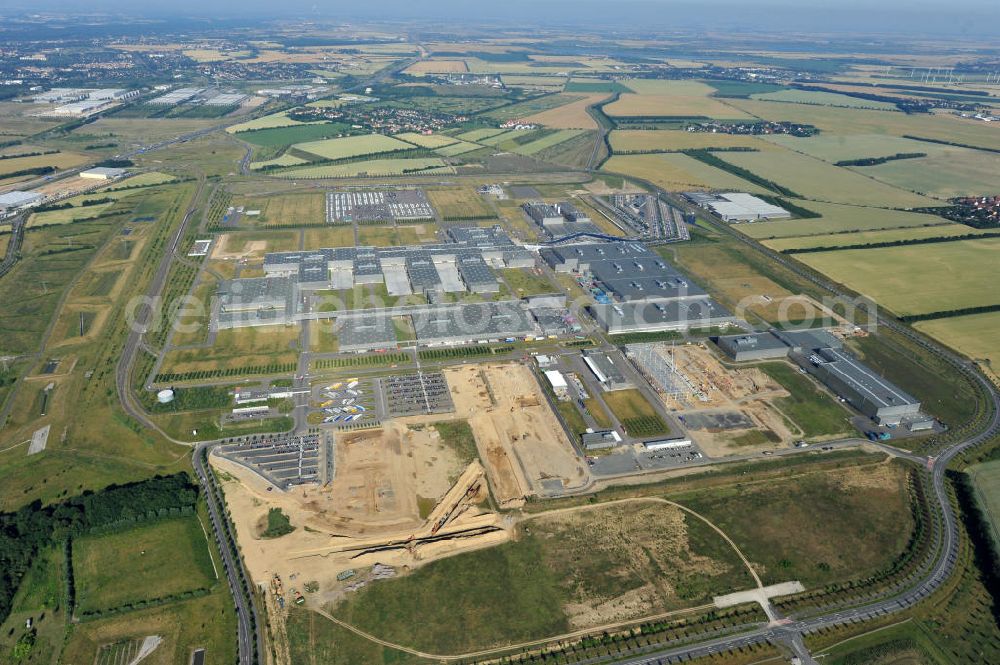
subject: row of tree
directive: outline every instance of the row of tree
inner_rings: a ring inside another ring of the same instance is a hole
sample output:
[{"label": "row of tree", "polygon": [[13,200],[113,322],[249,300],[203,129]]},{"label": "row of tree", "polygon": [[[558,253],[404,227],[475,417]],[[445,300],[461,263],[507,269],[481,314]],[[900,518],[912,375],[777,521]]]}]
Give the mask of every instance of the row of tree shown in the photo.
[{"label": "row of tree", "polygon": [[158,476],[143,481],[121,485],[113,485],[96,492],[88,491],[59,503],[44,506],[37,500],[14,512],[0,512],[0,623],[10,614],[12,600],[24,576],[41,549],[102,526],[124,520],[144,520],[149,512],[194,507],[198,498],[198,488],[185,472],[169,476]]}]

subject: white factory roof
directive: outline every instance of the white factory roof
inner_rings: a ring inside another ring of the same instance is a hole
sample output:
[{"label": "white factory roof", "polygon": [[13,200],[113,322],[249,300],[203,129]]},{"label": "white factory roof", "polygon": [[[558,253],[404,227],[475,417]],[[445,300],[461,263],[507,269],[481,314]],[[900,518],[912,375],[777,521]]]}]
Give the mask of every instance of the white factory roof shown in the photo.
[{"label": "white factory roof", "polygon": [[749,217],[754,218],[788,217],[789,213],[781,207],[771,204],[755,196],[744,193],[725,193],[718,196],[721,200],[708,203],[718,215],[724,218],[728,217],[741,218]]},{"label": "white factory roof", "polygon": [[26,205],[33,203],[42,199],[43,195],[37,192],[15,191],[0,194],[0,209],[15,207]]},{"label": "white factory roof", "polygon": [[108,178],[114,178],[122,176],[128,172],[126,169],[109,167],[95,167],[80,172],[80,177],[95,176],[100,176]]},{"label": "white factory roof", "polygon": [[562,373],[557,370],[548,370],[544,372],[546,377],[554,389],[565,389],[569,387]]}]

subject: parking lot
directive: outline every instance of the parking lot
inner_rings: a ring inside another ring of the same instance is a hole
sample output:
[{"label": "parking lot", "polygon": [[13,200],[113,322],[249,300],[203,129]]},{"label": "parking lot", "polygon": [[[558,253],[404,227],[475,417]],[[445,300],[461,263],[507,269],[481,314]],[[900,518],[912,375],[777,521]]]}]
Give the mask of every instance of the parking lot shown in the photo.
[{"label": "parking lot", "polygon": [[296,435],[282,434],[278,435],[254,435],[235,439],[214,449],[213,453],[252,469],[277,487],[284,488],[311,483],[327,483],[330,479],[324,461],[332,458],[331,444],[323,434]]},{"label": "parking lot", "polygon": [[318,411],[322,418],[322,424],[342,428],[356,429],[361,426],[373,426],[380,423],[385,411],[382,402],[377,380],[351,378],[331,383],[314,386],[310,398],[310,403],[314,411]]},{"label": "parking lot", "polygon": [[384,397],[388,417],[400,417],[425,414],[445,413],[453,411],[454,407],[447,383],[441,372],[421,372],[420,373],[397,376],[384,377],[379,380],[381,392]]}]

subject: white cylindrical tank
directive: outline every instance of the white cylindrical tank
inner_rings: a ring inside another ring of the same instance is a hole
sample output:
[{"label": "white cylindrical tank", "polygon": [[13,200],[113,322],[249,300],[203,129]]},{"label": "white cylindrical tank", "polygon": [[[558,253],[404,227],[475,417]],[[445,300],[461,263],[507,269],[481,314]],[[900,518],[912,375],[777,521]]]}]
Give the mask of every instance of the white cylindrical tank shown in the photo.
[{"label": "white cylindrical tank", "polygon": [[158,402],[162,404],[166,404],[172,402],[175,397],[175,392],[171,389],[165,389],[157,392],[157,398]]}]

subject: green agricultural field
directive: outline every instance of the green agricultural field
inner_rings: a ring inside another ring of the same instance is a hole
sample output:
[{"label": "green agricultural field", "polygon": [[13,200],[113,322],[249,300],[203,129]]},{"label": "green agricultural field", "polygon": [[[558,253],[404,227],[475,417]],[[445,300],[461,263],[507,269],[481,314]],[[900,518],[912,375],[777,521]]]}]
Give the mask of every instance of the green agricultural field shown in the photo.
[{"label": "green agricultural field", "polygon": [[950,147],[947,150],[928,151],[929,157],[917,159],[897,160],[876,166],[851,168],[859,173],[900,188],[919,192],[941,199],[947,199],[960,196],[976,196],[994,193],[1000,186],[1000,154]]},{"label": "green agricultural field", "polygon": [[130,187],[142,187],[163,184],[175,181],[177,179],[175,176],[154,171],[150,171],[133,176],[117,183],[112,187],[104,191],[116,191],[114,190]]},{"label": "green agricultural field", "polygon": [[560,144],[573,138],[583,133],[583,130],[567,129],[555,132],[536,140],[531,141],[518,147],[515,152],[525,155],[534,155],[542,151]]},{"label": "green agricultural field", "polygon": [[474,142],[478,142],[505,132],[508,130],[496,128],[482,128],[473,130],[456,135],[456,138],[466,141]]},{"label": "green agricultural field", "polygon": [[1000,460],[994,460],[969,467],[967,471],[973,482],[976,492],[976,498],[984,515],[990,523],[996,548],[1000,548]]},{"label": "green agricultural field", "polygon": [[[855,236],[854,231],[868,231],[890,229],[903,229],[923,227],[938,229],[957,226],[936,215],[917,213],[879,208],[790,199],[791,203],[801,206],[821,215],[821,218],[780,220],[736,225],[737,230],[756,239],[787,238],[802,236],[830,237],[828,234],[842,234],[847,240]],[[974,231],[971,227],[966,227],[970,233]]]},{"label": "green agricultural field", "polygon": [[[792,237],[765,240],[764,244],[773,249],[778,250],[820,247],[830,247],[921,239],[926,238],[949,237],[981,234],[990,232],[990,229],[977,229],[960,224],[947,223],[933,226],[905,227],[886,230],[862,231],[824,235]],[[740,228],[745,232],[753,230],[745,227]]]},{"label": "green agricultural field", "polygon": [[775,403],[778,409],[800,429],[802,437],[811,438],[824,438],[849,433],[851,429],[849,418],[851,414],[828,394],[819,389],[816,384],[786,363],[767,363],[759,367],[777,381],[790,393],[789,397],[778,398]]},{"label": "green agricultural field", "polygon": [[706,516],[729,535],[758,569],[765,584],[799,579],[808,590],[850,579],[860,579],[886,568],[906,550],[914,525],[910,510],[905,467],[896,463],[889,465],[873,465],[810,473],[764,483],[742,483],[679,496],[676,500]]},{"label": "green agricultural field", "polygon": [[998,304],[1000,300],[992,286],[995,280],[996,256],[1000,246],[1000,239],[982,239],[923,245],[857,250],[847,250],[802,254],[797,259],[854,290],[873,298],[876,302],[899,315],[914,314]]},{"label": "green agricultural field", "polygon": [[799,137],[778,134],[761,137],[761,141],[779,145],[790,150],[803,153],[832,163],[854,159],[884,157],[901,153],[925,153],[932,155],[943,151],[946,147],[885,134],[856,134],[848,135],[828,133],[824,132],[810,137]]},{"label": "green agricultural field", "polygon": [[916,328],[971,358],[984,364],[987,370],[1000,378],[1000,337],[996,334],[1000,329],[1000,312],[986,313],[924,321],[914,324]]},{"label": "green agricultural field", "polygon": [[750,95],[752,99],[765,101],[802,104],[892,111],[897,111],[897,106],[889,102],[871,101],[840,94],[821,91],[811,91],[792,89],[788,89]]},{"label": "green agricultural field", "polygon": [[280,177],[288,179],[300,179],[345,178],[363,176],[385,176],[404,175],[409,173],[430,174],[454,173],[454,169],[439,158],[412,158],[408,159],[376,159],[345,164],[325,165],[285,171],[281,173]]},{"label": "green agricultural field", "polygon": [[830,202],[890,208],[929,206],[936,205],[936,201],[904,190],[877,182],[844,168],[836,167],[820,160],[788,151],[777,153],[717,153],[720,158],[794,191],[806,198]]},{"label": "green agricultural field", "polygon": [[761,138],[752,136],[724,134],[705,132],[691,132],[679,130],[613,130],[609,135],[614,152],[647,151],[659,150],[666,151],[712,148],[730,148],[737,147],[764,150],[773,149],[771,144]]},{"label": "green agricultural field", "polygon": [[358,244],[362,246],[397,247],[413,246],[420,243],[420,237],[412,227],[404,226],[396,227],[362,226],[358,228]]},{"label": "green agricultural field", "polygon": [[682,191],[688,189],[720,189],[758,193],[770,193],[764,188],[684,154],[671,153],[665,154],[631,155],[613,156],[602,166],[602,171],[624,175],[646,180],[668,191]]},{"label": "green agricultural field", "polygon": [[293,126],[264,129],[242,132],[235,136],[241,140],[258,146],[272,148],[291,145],[304,142],[328,139],[350,133],[350,126],[340,123],[318,123],[316,124],[301,124]]},{"label": "green agricultural field", "polygon": [[414,145],[391,137],[378,134],[370,134],[371,135],[349,137],[296,144],[296,149],[315,155],[320,158],[325,159],[335,160],[378,153],[412,149]]},{"label": "green agricultural field", "polygon": [[603,393],[602,397],[605,403],[629,434],[636,437],[645,437],[669,434],[669,429],[652,406],[638,389],[627,389]]},{"label": "green agricultural field", "polygon": [[418,146],[432,149],[445,147],[454,144],[458,139],[450,136],[438,134],[425,135],[413,132],[399,134],[394,137],[402,141]]},{"label": "green agricultural field", "polygon": [[171,518],[109,534],[83,537],[73,541],[73,565],[78,611],[84,614],[118,607],[138,601],[170,597],[184,592],[211,588],[217,581],[204,532],[195,515],[181,518]]},{"label": "green agricultural field", "polygon": [[460,141],[450,145],[436,149],[435,153],[444,157],[454,157],[468,153],[483,148],[481,145],[464,141]]},{"label": "green agricultural field", "polygon": [[114,206],[114,202],[84,207],[75,207],[64,209],[32,213],[28,221],[28,228],[68,224],[83,220],[102,216]]},{"label": "green agricultural field", "polygon": [[[481,117],[490,119],[499,122],[503,122],[508,120],[525,118],[545,111],[567,105],[580,100],[581,95],[559,93],[550,95],[545,95],[526,101],[503,107],[484,113]],[[459,136],[464,139],[469,137]]]}]

